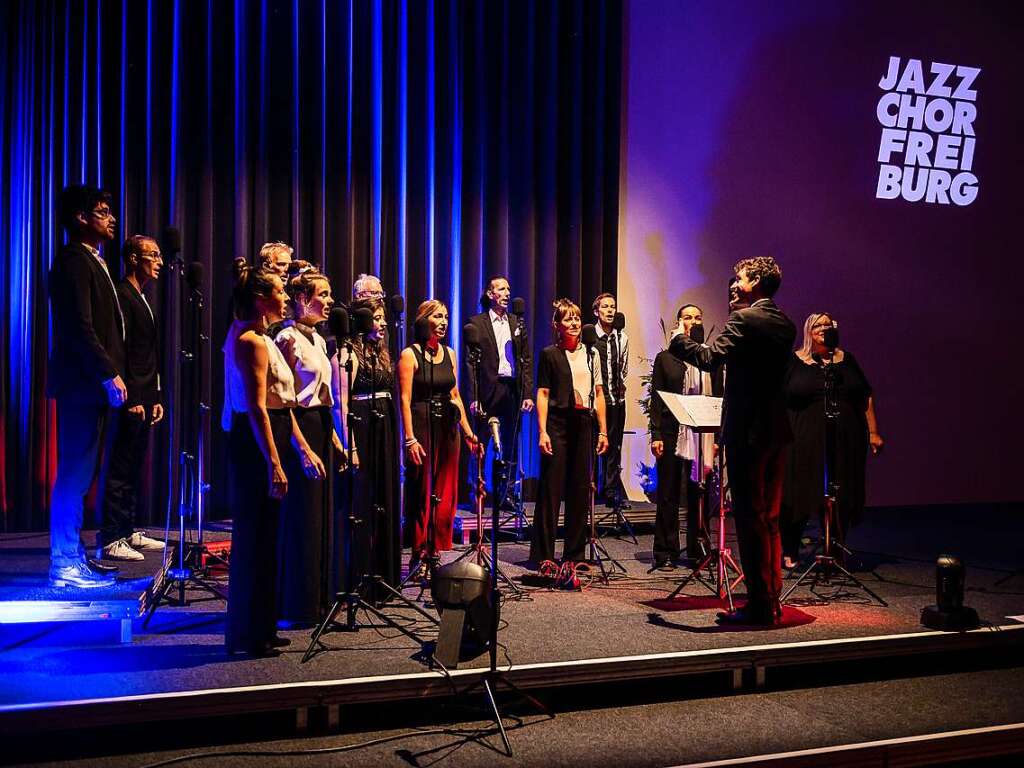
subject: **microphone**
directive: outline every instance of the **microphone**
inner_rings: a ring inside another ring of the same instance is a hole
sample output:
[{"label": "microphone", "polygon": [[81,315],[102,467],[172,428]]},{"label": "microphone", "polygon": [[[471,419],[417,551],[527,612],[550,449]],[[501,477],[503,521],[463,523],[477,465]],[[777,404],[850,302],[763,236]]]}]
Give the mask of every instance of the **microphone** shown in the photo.
[{"label": "microphone", "polygon": [[175,227],[169,226],[164,229],[163,235],[165,258],[170,258],[177,254],[181,251],[181,240],[180,231]]},{"label": "microphone", "polygon": [[691,326],[689,334],[690,339],[699,344],[703,344],[705,341],[705,330],[703,325],[698,323]]},{"label": "microphone", "polygon": [[329,329],[336,339],[340,340],[348,336],[350,327],[348,311],[343,307],[333,307],[329,315],[328,324]]},{"label": "microphone", "polygon": [[414,341],[422,345],[426,345],[431,336],[429,317],[425,317],[416,319],[414,326]]},{"label": "microphone", "polygon": [[521,297],[514,297],[511,303],[511,310],[512,314],[520,318],[524,316],[526,312],[526,307],[525,300]]},{"label": "microphone", "polygon": [[466,345],[474,350],[480,347],[479,329],[472,323],[467,323],[463,328],[463,338]]},{"label": "microphone", "polygon": [[203,283],[204,269],[203,264],[198,261],[191,261],[186,268],[186,282],[190,289],[195,292],[201,292]]},{"label": "microphone", "polygon": [[493,416],[488,419],[488,426],[490,429],[495,451],[499,459],[502,459],[503,453],[500,432],[500,421],[497,417]]},{"label": "microphone", "polygon": [[581,339],[583,344],[589,349],[595,345],[598,339],[595,326],[592,324],[587,324],[582,327]]},{"label": "microphone", "polygon": [[613,322],[613,330],[620,331],[624,330],[626,322],[624,314],[620,312],[617,312],[614,317]]},{"label": "microphone", "polygon": [[405,308],[405,303],[404,296],[400,294],[395,294],[390,297],[389,303],[389,307],[392,317],[397,318],[404,314]]},{"label": "microphone", "polygon": [[831,352],[835,352],[839,345],[839,333],[837,325],[833,321],[833,325],[824,330],[824,346]]},{"label": "microphone", "polygon": [[353,314],[353,319],[352,328],[356,334],[365,335],[373,332],[374,328],[373,321],[373,314],[369,308],[363,307],[356,310]]}]

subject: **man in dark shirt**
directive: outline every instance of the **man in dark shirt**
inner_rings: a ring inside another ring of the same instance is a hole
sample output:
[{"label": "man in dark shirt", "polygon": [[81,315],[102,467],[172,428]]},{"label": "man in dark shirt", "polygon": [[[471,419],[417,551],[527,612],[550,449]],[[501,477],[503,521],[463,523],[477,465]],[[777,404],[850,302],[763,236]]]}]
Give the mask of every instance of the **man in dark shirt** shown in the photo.
[{"label": "man in dark shirt", "polygon": [[59,217],[69,239],[55,257],[49,276],[53,336],[48,371],[48,387],[57,404],[57,471],[50,511],[51,547],[50,583],[54,586],[87,588],[112,586],[115,582],[109,572],[101,574],[86,556],[80,537],[84,507],[84,500],[95,477],[111,410],[122,407],[128,394],[121,374],[124,369],[124,321],[107,265],[98,248],[114,236],[116,221],[110,209],[110,193],[85,185],[73,185],[63,190],[59,200]]},{"label": "man in dark shirt", "polygon": [[785,447],[792,439],[783,390],[783,381],[795,338],[795,326],[772,300],[781,283],[781,269],[772,257],[760,257],[742,260],[735,265],[737,299],[748,306],[732,312],[722,332],[708,345],[699,345],[680,331],[673,337],[670,348],[680,358],[710,372],[723,363],[727,364],[723,410],[722,440],[733,502],[733,512],[748,595],[747,605],[738,611],[721,616],[723,621],[773,625],[781,614],[779,599],[782,588],[779,514],[785,465]]},{"label": "man in dark shirt", "polygon": [[134,528],[137,493],[145,460],[150,428],[163,419],[157,358],[158,338],[155,316],[144,294],[145,285],[158,278],[163,262],[159,246],[153,238],[134,234],[125,241],[122,251],[122,260],[125,277],[116,288],[125,321],[125,380],[128,394],[125,408],[117,414],[112,423],[113,437],[101,492],[103,523],[101,534],[102,558],[113,560],[140,560],[144,557],[139,550],[163,550],[164,542],[149,537]]}]

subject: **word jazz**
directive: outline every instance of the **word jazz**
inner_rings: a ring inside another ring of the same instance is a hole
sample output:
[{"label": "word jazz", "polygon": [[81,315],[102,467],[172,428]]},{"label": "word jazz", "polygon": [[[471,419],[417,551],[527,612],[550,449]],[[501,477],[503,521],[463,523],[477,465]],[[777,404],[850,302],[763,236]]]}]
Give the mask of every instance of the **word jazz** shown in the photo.
[{"label": "word jazz", "polygon": [[892,56],[886,73],[878,83],[884,92],[876,106],[876,116],[882,128],[878,157],[880,165],[876,197],[882,199],[902,198],[911,202],[969,205],[977,198],[979,179],[972,173],[976,143],[974,124],[977,115],[975,81],[980,72],[978,68],[931,62],[926,76],[922,60],[908,59],[903,66],[900,57]]}]

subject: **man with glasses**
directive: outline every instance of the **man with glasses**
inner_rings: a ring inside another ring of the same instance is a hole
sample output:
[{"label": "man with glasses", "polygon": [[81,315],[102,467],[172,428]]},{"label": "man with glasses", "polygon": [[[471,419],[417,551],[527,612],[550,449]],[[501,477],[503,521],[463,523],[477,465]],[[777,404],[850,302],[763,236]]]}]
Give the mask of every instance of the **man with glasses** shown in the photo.
[{"label": "man with glasses", "polygon": [[150,428],[162,420],[164,413],[160,398],[160,380],[158,370],[158,336],[155,316],[144,292],[145,286],[158,278],[163,262],[159,246],[153,238],[142,235],[133,235],[126,239],[122,251],[122,260],[125,278],[117,285],[117,295],[125,320],[125,378],[127,390],[127,404],[113,418],[111,428],[113,433],[101,495],[103,525],[100,536],[101,555],[104,559],[127,561],[145,559],[140,550],[162,551],[165,543],[149,537],[134,528],[137,494],[148,445]]},{"label": "man with glasses", "polygon": [[382,284],[379,278],[373,275],[362,273],[358,276],[353,286],[353,300],[385,300],[385,293]]},{"label": "man with glasses", "polygon": [[98,588],[114,586],[113,569],[87,559],[80,537],[85,497],[95,477],[111,410],[123,407],[128,392],[122,377],[124,369],[124,320],[111,275],[99,247],[114,237],[116,220],[110,209],[110,193],[87,185],[72,185],[63,190],[59,199],[59,218],[69,240],[55,256],[49,277],[53,338],[48,373],[49,391],[57,403],[57,473],[50,510],[51,546],[50,584],[59,587]]}]

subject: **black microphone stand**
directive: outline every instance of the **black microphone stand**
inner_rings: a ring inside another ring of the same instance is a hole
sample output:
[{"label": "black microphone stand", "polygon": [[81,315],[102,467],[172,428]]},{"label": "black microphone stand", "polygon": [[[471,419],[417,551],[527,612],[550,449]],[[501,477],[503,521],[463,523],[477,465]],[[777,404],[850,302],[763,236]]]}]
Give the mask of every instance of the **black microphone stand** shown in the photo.
[{"label": "black microphone stand", "polygon": [[[491,546],[492,554],[488,554],[483,529],[483,517],[486,495],[486,486],[484,474],[485,455],[479,455],[475,457],[476,475],[474,498],[477,539],[475,544],[467,548],[454,562],[459,562],[472,554],[476,563],[497,574],[514,593],[521,594],[522,590],[501,568],[497,559],[496,550],[497,536],[492,528],[500,515],[500,509],[496,504],[492,508],[492,527]],[[479,403],[481,350],[479,345],[467,344],[467,363],[472,371],[471,382],[471,402]],[[474,417],[479,435],[484,422],[485,415],[479,407]]]},{"label": "black microphone stand", "polygon": [[[600,580],[607,585],[617,569],[626,575],[627,570],[622,564],[611,556],[600,540],[597,534],[596,505],[596,472],[595,449],[599,424],[595,413],[595,389],[592,350],[592,345],[584,344],[590,378],[590,384],[588,398],[588,409],[591,435],[590,446],[587,452],[588,460],[587,470],[590,481],[588,517],[589,523],[589,533],[587,545],[589,549],[589,562],[597,565],[600,571]],[[611,568],[606,567],[605,561],[611,564]]]},{"label": "black microphone stand", "polygon": [[[204,428],[209,407],[203,400],[203,368],[205,344],[208,340],[202,331],[205,302],[201,282],[191,285],[184,269],[184,262],[179,255],[172,261],[172,269],[186,282],[189,312],[186,318],[181,312],[176,319],[184,330],[179,358],[187,374],[183,377],[179,395],[181,406],[173,416],[181,437],[179,460],[177,567],[167,569],[162,582],[151,603],[142,626],[146,628],[155,612],[161,605],[186,606],[191,603],[186,596],[186,589],[199,589],[218,599],[227,600],[227,591],[207,578],[206,559],[222,559],[208,551],[203,541],[203,496],[209,488],[203,478],[203,461],[207,442]],[[186,519],[196,518],[197,533],[195,542],[186,541]],[[176,598],[169,593],[175,587],[177,591]],[[165,535],[165,559],[168,549]]]},{"label": "black microphone stand", "polygon": [[[843,588],[851,586],[858,588],[884,607],[888,607],[887,603],[843,566],[835,554],[836,548],[848,552],[833,536],[833,528],[837,525],[836,516],[841,490],[834,473],[837,444],[837,428],[840,410],[836,389],[835,348],[829,346],[827,356],[823,357],[825,434],[824,457],[824,534],[821,542],[822,550],[811,564],[779,599],[784,604],[789,596],[810,577],[809,591],[822,602],[827,603],[854,595]],[[839,577],[835,583],[836,591],[825,596],[815,591],[819,583],[831,586],[833,577]]]},{"label": "black microphone stand", "polygon": [[[516,356],[516,369],[514,398],[516,405],[516,413],[511,446],[503,446],[509,457],[507,461],[503,454],[499,465],[502,471],[502,492],[500,498],[494,501],[500,510],[510,498],[514,508],[500,523],[499,528],[509,523],[514,524],[516,540],[523,541],[526,516],[522,495],[522,484],[524,473],[519,453],[522,422],[522,403],[524,399],[523,384],[523,373],[525,365],[524,351],[529,343],[524,316],[516,315],[520,338],[519,344],[512,343]],[[492,530],[492,536],[497,534]]]},{"label": "black microphone stand", "polygon": [[[355,526],[367,523],[358,519],[354,503],[355,469],[350,465],[347,487],[348,527],[345,539],[346,591],[335,594],[335,600],[323,619],[313,631],[310,642],[302,658],[303,664],[314,656],[319,647],[324,647],[320,637],[330,631],[354,632],[364,628],[393,627],[417,642],[423,640],[403,623],[392,618],[365,596],[374,584],[388,595],[387,601],[396,599],[436,625],[439,621],[391,585],[378,573],[363,573],[356,579],[353,541],[355,537]],[[371,392],[369,420],[367,427],[367,446],[375,445],[372,434],[384,417],[377,409],[375,384],[377,355],[372,353],[367,356],[371,362],[370,369]],[[376,456],[367,461],[369,476],[367,507],[372,520],[378,520],[384,511],[377,498]],[[350,404],[346,415],[349,449],[354,444],[352,426],[352,375],[353,347],[349,338],[344,341],[347,352],[345,367]],[[383,625],[368,623],[360,624],[357,619],[359,608],[383,621]],[[336,619],[343,606],[345,610],[345,623],[338,623]],[[364,350],[368,346],[364,335]],[[371,540],[371,553],[375,545]]]}]

